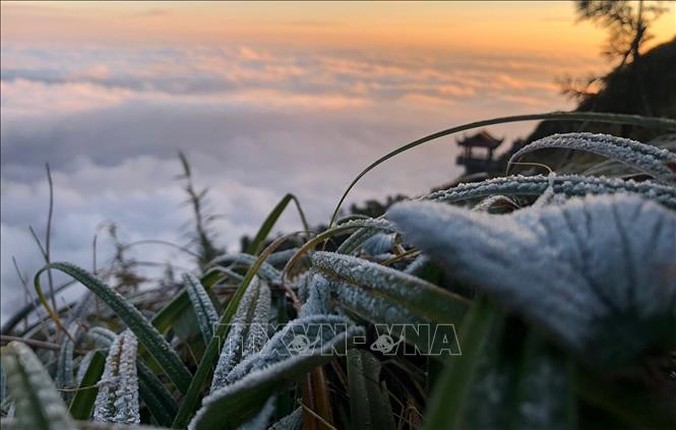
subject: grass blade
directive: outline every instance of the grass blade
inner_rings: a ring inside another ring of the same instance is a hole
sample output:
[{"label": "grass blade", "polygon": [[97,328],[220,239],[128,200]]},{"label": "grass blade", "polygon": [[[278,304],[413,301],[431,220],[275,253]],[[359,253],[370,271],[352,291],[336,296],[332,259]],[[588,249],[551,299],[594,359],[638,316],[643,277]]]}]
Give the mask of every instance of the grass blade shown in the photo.
[{"label": "grass blade", "polygon": [[93,417],[94,421],[127,424],[140,424],[138,389],[138,380],[136,363],[137,347],[137,339],[131,331],[127,330],[118,336],[111,346],[107,356],[103,375],[99,384],[99,391],[95,400]]},{"label": "grass blade", "polygon": [[137,360],[137,367],[139,379],[139,393],[142,400],[158,423],[163,426],[169,427],[176,415],[178,408],[177,404],[172,395],[167,390],[151,369],[146,366],[141,360]]},{"label": "grass blade", "polygon": [[1,353],[2,361],[7,380],[9,393],[15,400],[16,408],[15,412],[17,428],[41,430],[56,430],[75,429],[75,425],[70,416],[67,409],[47,371],[38,358],[29,347],[20,342],[13,341],[3,348]]},{"label": "grass blade", "polygon": [[498,124],[537,120],[553,120],[586,121],[634,125],[638,126],[662,129],[669,131],[676,131],[676,121],[664,118],[651,118],[634,115],[588,112],[550,112],[552,113],[520,115],[496,118],[469,123],[437,132],[414,141],[388,153],[372,163],[359,173],[349,185],[339,201],[330,220],[329,227],[333,225],[338,215],[341,206],[349,193],[359,181],[363,177],[369,172],[386,161],[406,151],[438,138],[462,131]]},{"label": "grass blade", "polygon": [[435,386],[430,402],[424,429],[459,429],[460,420],[467,396],[486,341],[491,331],[492,325],[497,315],[495,308],[484,299],[479,299],[470,310],[465,321],[463,321],[460,333],[460,342],[462,349],[462,355],[450,359]]},{"label": "grass blade", "polygon": [[289,202],[293,201],[297,207],[304,231],[309,231],[310,229],[306,220],[304,213],[298,200],[293,194],[286,194],[270,213],[261,226],[245,252],[252,255],[256,255],[265,247],[265,240],[275,224],[285,209]]},{"label": "grass blade", "polygon": [[208,294],[197,277],[189,273],[183,275],[184,284],[188,292],[189,299],[192,304],[202,335],[206,344],[210,341],[213,335],[214,326],[218,321],[219,318],[216,310]]},{"label": "grass blade", "polygon": [[162,336],[133,305],[129,304],[122,296],[82,269],[68,263],[51,263],[37,272],[34,278],[34,284],[37,292],[43,304],[52,315],[53,313],[46,301],[40,286],[40,276],[45,270],[52,269],[60,270],[73,278],[92,291],[110,306],[117,315],[126,323],[129,328],[138,338],[141,343],[155,359],[165,372],[174,385],[182,392],[186,392],[192,378],[190,373],[176,353]]},{"label": "grass blade", "polygon": [[379,378],[381,368],[380,363],[373,355],[365,351],[352,349],[347,352],[348,393],[350,405],[351,419],[351,429],[374,429],[379,430],[394,429],[395,425],[391,413],[391,406],[387,397],[380,389]]},{"label": "grass blade", "polygon": [[77,391],[70,405],[69,411],[73,418],[77,420],[86,420],[90,419],[92,412],[94,403],[99,389],[96,385],[99,381],[103,372],[105,364],[105,354],[100,350],[95,351],[80,383]]}]

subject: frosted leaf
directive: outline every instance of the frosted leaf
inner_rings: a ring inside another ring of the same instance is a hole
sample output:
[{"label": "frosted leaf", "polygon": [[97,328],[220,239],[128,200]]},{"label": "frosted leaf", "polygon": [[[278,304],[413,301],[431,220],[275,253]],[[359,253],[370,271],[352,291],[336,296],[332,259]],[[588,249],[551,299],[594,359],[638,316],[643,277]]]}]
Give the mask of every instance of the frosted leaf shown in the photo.
[{"label": "frosted leaf", "polygon": [[183,274],[183,281],[196,316],[200,330],[206,343],[210,341],[213,336],[214,325],[218,323],[219,317],[213,304],[208,294],[202,285],[199,279],[190,273]]},{"label": "frosted leaf", "polygon": [[582,197],[591,194],[635,193],[652,200],[672,209],[676,209],[676,187],[649,181],[636,182],[631,180],[624,180],[616,178],[594,177],[575,175],[558,175],[553,178],[542,175],[528,176],[517,175],[508,177],[491,179],[477,183],[466,183],[446,190],[442,190],[423,196],[420,200],[429,200],[441,202],[452,203],[485,198],[497,194],[520,196],[539,196],[550,186],[555,194],[563,194],[570,197],[578,196]]},{"label": "frosted leaf", "polygon": [[[503,195],[498,194],[487,197],[471,209],[482,212],[491,212],[495,210],[495,208],[502,208],[506,207],[510,209],[518,208],[518,205],[514,201],[507,197]],[[547,190],[551,190],[551,188],[547,188]]]},{"label": "frosted leaf", "polygon": [[628,139],[604,134],[580,133],[570,133],[568,134],[557,134],[538,140],[527,145],[515,153],[509,160],[509,164],[526,154],[540,149],[555,148],[578,150],[589,152],[619,161],[628,166],[652,176],[662,181],[669,182],[674,181],[674,172],[668,167],[668,163],[676,163],[676,155],[669,151]]},{"label": "frosted leaf", "polygon": [[[236,422],[259,412],[271,394],[285,387],[291,382],[308,373],[311,369],[345,351],[349,347],[354,336],[363,335],[363,330],[342,317],[333,315],[323,316],[319,315],[291,321],[280,331],[275,334],[257,354],[250,356],[235,367],[228,376],[228,383],[203,399],[202,407],[190,423],[189,429],[212,428],[217,421],[224,426],[234,426]],[[241,414],[233,415],[223,414],[222,410],[231,410],[238,407]],[[299,345],[298,339],[308,339],[309,343],[301,342]]]},{"label": "frosted leaf", "polygon": [[[223,266],[231,266],[242,265],[248,267],[254,265],[258,258],[257,256],[241,253],[243,254],[228,254],[218,257],[209,263],[210,266],[220,265]],[[275,268],[268,262],[263,262],[260,267],[257,273],[258,276],[269,283],[278,283],[281,278],[281,272]]]},{"label": "frosted leaf", "polygon": [[[69,336],[63,336],[62,342],[57,362],[57,369],[55,381],[57,388],[74,388],[74,382],[73,359],[74,344],[73,340],[76,336],[79,325],[76,323],[72,323],[68,325],[67,329]],[[67,402],[71,396],[71,393],[66,393],[65,396]]]},{"label": "frosted leaf", "polygon": [[308,295],[307,299],[299,311],[298,316],[300,318],[306,317],[311,315],[326,314],[331,313],[331,293],[334,289],[334,284],[327,280],[326,278],[312,270],[307,275],[306,283],[308,290]]},{"label": "frosted leaf", "polygon": [[405,309],[410,313],[427,320],[438,322],[454,322],[463,316],[467,305],[466,299],[419,278],[385,266],[367,261],[360,258],[334,253],[318,251],[312,254],[312,263],[316,270],[320,271],[331,280],[337,280],[354,288],[366,290],[371,295],[377,295],[391,303],[392,309]]},{"label": "frosted leaf", "polygon": [[352,227],[359,228],[356,232],[349,236],[338,248],[336,252],[344,254],[350,254],[359,249],[366,240],[380,233],[387,232],[397,232],[390,221],[383,218],[376,218],[378,219],[355,220],[349,221],[340,225],[340,227]]},{"label": "frosted leaf", "polygon": [[47,428],[56,430],[75,429],[75,424],[69,415],[68,410],[57,390],[49,374],[33,351],[26,345],[20,342],[12,341],[2,349],[2,363],[7,381],[8,394],[14,399],[15,419],[17,428],[26,429],[36,429]]},{"label": "frosted leaf", "polygon": [[137,338],[129,329],[119,335],[109,349],[94,406],[93,421],[126,424],[140,424],[139,403],[139,392],[136,362],[137,346]]},{"label": "frosted leaf", "polygon": [[384,233],[377,233],[363,242],[362,247],[362,251],[372,256],[376,256],[387,253],[391,252],[393,247],[395,244],[395,234],[391,233],[388,234]]},{"label": "frosted leaf", "polygon": [[244,293],[236,311],[231,320],[228,335],[224,341],[216,368],[213,377],[210,391],[213,392],[227,384],[227,376],[234,366],[247,356],[259,350],[267,340],[267,327],[271,304],[271,291],[265,282],[261,281],[258,277],[254,277],[251,283]]},{"label": "frosted leaf", "polygon": [[105,348],[109,348],[112,343],[114,342],[117,337],[116,333],[108,329],[101,327],[93,327],[87,331],[87,336],[95,342],[99,346]]},{"label": "frosted leaf", "polygon": [[303,408],[299,407],[289,414],[283,417],[277,422],[270,426],[268,430],[303,430],[302,413],[302,409]]},{"label": "frosted leaf", "polygon": [[281,251],[275,252],[271,254],[267,257],[266,262],[267,263],[275,267],[283,267],[293,255],[297,252],[299,248],[292,248]]},{"label": "frosted leaf", "polygon": [[509,215],[491,215],[473,212],[448,205],[423,202],[397,204],[387,214],[402,230],[407,240],[441,263],[451,276],[484,291],[506,306],[543,326],[564,345],[582,357],[602,365],[627,364],[648,347],[676,343],[676,244],[676,214],[654,203],[627,194],[574,199],[561,206],[525,209]]}]

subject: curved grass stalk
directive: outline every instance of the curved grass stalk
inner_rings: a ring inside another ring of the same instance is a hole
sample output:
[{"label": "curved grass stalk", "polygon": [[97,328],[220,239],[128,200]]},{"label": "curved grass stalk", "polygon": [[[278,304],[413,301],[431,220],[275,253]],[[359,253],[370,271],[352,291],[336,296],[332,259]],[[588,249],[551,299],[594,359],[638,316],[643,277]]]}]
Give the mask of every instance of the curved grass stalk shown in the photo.
[{"label": "curved grass stalk", "polygon": [[289,202],[293,201],[295,204],[300,216],[303,227],[305,231],[310,231],[310,229],[301,206],[298,200],[294,195],[289,193],[284,196],[271,212],[262,224],[259,230],[247,249],[246,253],[253,255],[258,255],[263,248],[265,243],[265,240],[279,218],[285,209]]},{"label": "curved grass stalk", "polygon": [[192,304],[205,344],[209,342],[213,335],[214,325],[217,324],[219,318],[216,310],[208,294],[202,285],[199,279],[190,273],[183,274],[184,285],[188,292],[189,298]]},{"label": "curved grass stalk", "polygon": [[336,207],[329,223],[329,228],[333,225],[343,202],[349,193],[359,181],[363,177],[369,172],[386,161],[404,152],[441,137],[466,130],[498,124],[537,120],[552,120],[585,121],[634,125],[639,126],[662,129],[669,131],[676,131],[676,121],[664,118],[651,118],[634,115],[584,112],[552,112],[550,113],[509,116],[478,121],[461,125],[437,132],[424,137],[402,146],[395,150],[388,153],[372,163],[359,173],[348,186],[346,190],[341,197]]}]

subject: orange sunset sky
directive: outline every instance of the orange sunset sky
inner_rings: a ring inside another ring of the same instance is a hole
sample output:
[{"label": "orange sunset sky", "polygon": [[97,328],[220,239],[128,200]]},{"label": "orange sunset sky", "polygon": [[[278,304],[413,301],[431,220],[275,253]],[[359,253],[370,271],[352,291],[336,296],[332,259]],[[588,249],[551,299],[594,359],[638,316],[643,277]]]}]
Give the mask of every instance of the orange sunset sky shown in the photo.
[{"label": "orange sunset sky", "polygon": [[[176,175],[181,173],[176,151],[183,150],[189,158],[198,187],[209,187],[214,213],[222,215],[217,222],[217,243],[236,253],[242,234],[254,235],[269,212],[287,192],[297,196],[311,225],[326,223],[344,189],[366,165],[406,143],[445,128],[493,117],[574,109],[575,101],[561,95],[560,78],[607,74],[617,63],[601,56],[608,30],[577,20],[573,1],[407,2],[1,2],[0,120],[1,254],[2,317],[23,298],[12,258],[25,273],[32,273],[43,264],[27,226],[35,226],[40,236],[49,199],[44,165],[49,162],[55,193],[52,258],[91,268],[91,237],[100,232],[100,262],[114,255],[114,249],[100,227],[114,221],[123,242],[155,238],[183,245],[186,222],[192,217]],[[416,196],[458,177],[456,136],[445,137],[398,156],[366,175],[348,197],[347,205],[398,194]],[[663,2],[669,9],[649,29],[655,36],[645,47],[670,41],[676,33],[675,2]],[[490,127],[491,134],[506,140],[498,152],[533,131],[534,121]],[[187,267],[193,264],[170,248],[152,247],[136,258]],[[278,222],[279,233],[303,228],[290,210]]]},{"label": "orange sunset sky", "polygon": [[[215,44],[229,42],[317,45],[343,47],[359,44],[396,48],[425,48],[459,50],[555,51],[560,53],[581,52],[597,53],[606,36],[603,30],[588,22],[575,24],[574,7],[572,1],[411,2],[100,2],[2,2],[2,42],[36,43],[48,41],[52,43],[136,44],[143,43],[188,44]],[[668,40],[676,31],[676,20],[672,2],[664,2],[670,9],[651,27],[656,41]]]}]

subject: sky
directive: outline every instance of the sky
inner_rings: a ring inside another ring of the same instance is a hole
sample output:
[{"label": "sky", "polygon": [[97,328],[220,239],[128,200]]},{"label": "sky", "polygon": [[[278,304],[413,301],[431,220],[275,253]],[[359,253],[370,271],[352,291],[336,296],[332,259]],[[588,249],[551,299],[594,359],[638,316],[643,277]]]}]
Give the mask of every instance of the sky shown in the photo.
[{"label": "sky", "polygon": [[[51,258],[92,268],[92,238],[98,233],[98,262],[103,266],[113,247],[101,226],[114,221],[123,241],[158,239],[183,244],[191,211],[185,207],[177,151],[183,149],[191,163],[197,186],[209,186],[212,209],[223,216],[215,223],[219,243],[237,252],[242,234],[253,235],[266,215],[287,192],[295,193],[312,224],[326,223],[342,192],[361,169],[385,153],[415,139],[450,126],[491,117],[570,109],[574,103],[559,94],[558,78],[608,71],[611,66],[600,55],[607,33],[590,22],[576,22],[573,2],[227,2],[1,2],[1,232],[0,273],[3,321],[24,297],[12,258],[29,279],[43,263],[28,226],[44,236],[49,197],[44,163],[51,167],[55,197]],[[455,139],[447,138],[403,154],[365,177],[347,200],[352,203],[396,193],[418,195],[457,176]],[[140,260],[175,263],[179,272],[193,267],[184,255],[164,246],[135,247],[132,256]],[[676,32],[675,8],[671,7],[654,25],[652,45],[670,40]],[[489,132],[508,141],[527,134],[533,123],[492,127]],[[296,231],[301,225],[292,211],[280,220],[279,231]]]}]

